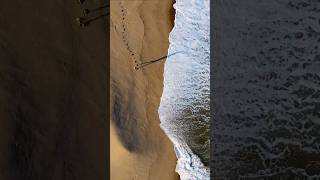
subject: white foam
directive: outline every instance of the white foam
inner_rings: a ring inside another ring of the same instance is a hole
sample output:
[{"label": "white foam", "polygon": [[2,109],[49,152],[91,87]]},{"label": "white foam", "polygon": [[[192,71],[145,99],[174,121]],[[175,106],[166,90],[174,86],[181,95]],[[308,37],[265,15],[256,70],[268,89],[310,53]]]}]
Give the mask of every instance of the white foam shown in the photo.
[{"label": "white foam", "polygon": [[[173,29],[169,37],[170,44],[168,54],[172,54],[176,52],[183,52],[168,57],[165,64],[164,77],[164,88],[159,109],[159,114],[162,128],[166,133],[173,143],[175,148],[177,159],[178,159],[176,169],[182,180],[209,180],[210,173],[209,168],[204,165],[198,156],[194,154],[187,144],[183,136],[183,124],[190,122],[179,121],[183,115],[183,110],[188,109],[192,112],[197,112],[197,109],[202,108],[209,109],[210,85],[210,44],[209,37],[210,39],[209,0],[176,0],[174,7],[176,9],[175,24]],[[204,122],[209,124],[210,117],[204,117],[201,115]]]}]

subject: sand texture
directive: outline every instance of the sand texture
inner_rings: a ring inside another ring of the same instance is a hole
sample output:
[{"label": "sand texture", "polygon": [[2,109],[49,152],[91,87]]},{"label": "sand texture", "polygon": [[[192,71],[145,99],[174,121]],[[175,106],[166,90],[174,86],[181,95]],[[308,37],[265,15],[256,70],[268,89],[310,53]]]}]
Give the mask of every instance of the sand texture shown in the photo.
[{"label": "sand texture", "polygon": [[167,54],[168,46],[168,35],[172,28],[173,24],[173,15],[172,2],[169,0],[146,0],[144,1],[111,1],[110,41],[111,64],[110,81],[111,91],[110,97],[111,131],[110,135],[111,147],[110,158],[111,156],[111,179],[116,180],[138,179],[167,180],[178,179],[178,175],[175,172],[176,158],[174,152],[173,145],[160,127],[160,123],[158,115],[158,109],[163,87],[163,62],[158,62],[138,71],[134,70],[135,62],[140,63],[147,60],[156,59]]},{"label": "sand texture", "polygon": [[[31,2],[14,0],[3,2],[0,8],[0,158],[0,180],[108,180],[108,128],[107,106],[108,98],[107,88],[108,70],[108,48],[109,41],[107,33],[108,24],[106,18],[96,21],[86,28],[80,28],[74,19],[82,14],[80,6],[74,1],[66,1],[62,0],[50,1],[35,0]],[[84,6],[90,8],[94,8],[105,4],[105,1],[87,1]]]}]

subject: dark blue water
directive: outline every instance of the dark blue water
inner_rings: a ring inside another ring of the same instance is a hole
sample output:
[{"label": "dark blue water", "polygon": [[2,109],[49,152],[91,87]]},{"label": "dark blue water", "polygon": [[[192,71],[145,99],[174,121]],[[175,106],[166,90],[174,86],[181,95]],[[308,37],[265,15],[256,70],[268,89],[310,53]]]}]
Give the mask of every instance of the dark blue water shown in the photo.
[{"label": "dark blue water", "polygon": [[320,0],[214,0],[214,7],[214,52],[213,93],[214,114],[211,132],[213,137],[211,141],[212,147],[212,176],[216,179],[305,179],[320,178],[320,36]]}]

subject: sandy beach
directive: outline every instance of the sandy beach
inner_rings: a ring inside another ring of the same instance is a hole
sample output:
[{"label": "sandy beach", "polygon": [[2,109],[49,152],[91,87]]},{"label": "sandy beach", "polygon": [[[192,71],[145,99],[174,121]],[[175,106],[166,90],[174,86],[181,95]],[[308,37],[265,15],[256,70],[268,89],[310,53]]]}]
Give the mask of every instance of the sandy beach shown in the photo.
[{"label": "sandy beach", "polygon": [[[92,9],[106,5],[106,1],[85,1],[83,5],[79,5],[76,1],[46,1],[36,0],[32,2],[15,0],[3,2],[0,8],[0,120],[0,180],[60,180],[64,179],[83,180],[108,180],[108,117],[107,113],[108,101],[108,63],[109,53],[108,25],[107,17],[93,21],[88,27],[80,28],[75,19],[82,15],[83,8]],[[94,13],[92,17],[98,16],[107,10]]]},{"label": "sandy beach", "polygon": [[121,180],[132,179],[145,180],[143,179],[162,180],[170,180],[179,179],[178,175],[175,173],[176,159],[172,144],[161,128],[158,113],[158,109],[163,87],[163,61],[151,65],[139,70],[134,69],[136,64],[161,57],[167,54],[168,46],[168,37],[173,25],[173,2],[170,0],[156,0],[150,1],[146,0],[144,1],[111,1],[110,28],[110,50],[111,56],[110,89],[110,108],[111,122],[110,139],[111,179]]}]

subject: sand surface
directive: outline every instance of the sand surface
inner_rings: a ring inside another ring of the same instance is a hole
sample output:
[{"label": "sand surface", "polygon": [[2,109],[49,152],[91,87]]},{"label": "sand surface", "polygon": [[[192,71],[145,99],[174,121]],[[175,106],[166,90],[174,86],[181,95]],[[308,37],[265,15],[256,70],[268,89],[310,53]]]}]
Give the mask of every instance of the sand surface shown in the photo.
[{"label": "sand surface", "polygon": [[[81,8],[75,0],[69,1],[60,0],[52,1],[33,0],[33,2],[13,0],[2,2],[0,9],[0,158],[0,180],[108,180],[108,126],[107,107],[108,57],[109,41],[107,31],[108,25],[106,17],[95,22],[85,29],[80,28],[74,19],[82,14]],[[95,0],[85,2],[84,7],[93,8],[104,5],[105,1]]]},{"label": "sand surface", "polygon": [[147,0],[143,1],[111,1],[111,14],[110,29],[111,77],[110,81],[111,89],[111,103],[110,107],[111,115],[111,131],[110,135],[111,147],[110,158],[111,156],[111,178],[116,180],[137,179],[167,180],[178,179],[178,175],[175,172],[176,158],[174,152],[173,145],[160,127],[160,123],[158,115],[158,109],[163,87],[163,62],[156,63],[138,71],[134,70],[135,62],[139,63],[145,61],[158,58],[167,54],[168,46],[168,34],[171,30],[173,25],[173,16],[172,1],[168,0]]}]

